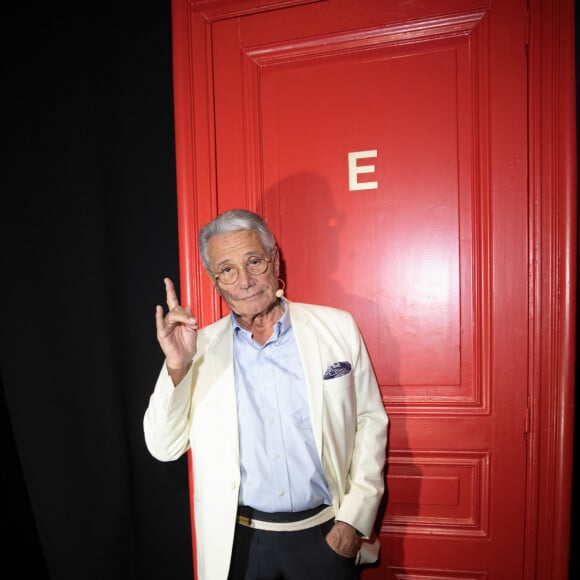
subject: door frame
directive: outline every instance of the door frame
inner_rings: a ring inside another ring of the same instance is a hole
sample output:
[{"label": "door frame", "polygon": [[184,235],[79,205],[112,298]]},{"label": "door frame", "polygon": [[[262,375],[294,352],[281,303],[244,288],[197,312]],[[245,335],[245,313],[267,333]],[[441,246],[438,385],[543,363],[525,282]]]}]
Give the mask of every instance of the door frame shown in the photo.
[{"label": "door frame", "polygon": [[567,579],[569,563],[573,459],[576,322],[577,214],[577,183],[574,0],[529,0],[528,89],[529,172],[530,358],[528,464],[525,578]]},{"label": "door frame", "polygon": [[[576,319],[577,189],[574,0],[528,0],[529,257],[529,374],[527,440],[527,472],[525,546],[523,579],[567,580],[569,563],[573,460]],[[201,326],[212,322],[219,311],[218,299],[199,259],[196,233],[201,225],[215,217],[217,204],[211,37],[212,24],[217,20],[307,3],[312,0],[172,0],[174,103],[181,293],[184,303],[201,305],[197,312]],[[191,492],[194,484],[189,458]],[[192,536],[195,545],[192,502]]]}]

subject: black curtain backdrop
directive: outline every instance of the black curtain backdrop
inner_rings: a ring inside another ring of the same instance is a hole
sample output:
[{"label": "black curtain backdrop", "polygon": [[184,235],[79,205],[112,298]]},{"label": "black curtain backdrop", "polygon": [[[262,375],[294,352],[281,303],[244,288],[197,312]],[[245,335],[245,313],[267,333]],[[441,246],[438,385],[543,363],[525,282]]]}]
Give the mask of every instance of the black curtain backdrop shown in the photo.
[{"label": "black curtain backdrop", "polygon": [[14,576],[56,580],[190,580],[193,576],[186,458],[166,465],[149,456],[143,441],[142,417],[163,358],[155,338],[154,307],[164,299],[162,278],[168,274],[179,284],[171,54],[171,2],[114,2],[15,3],[3,9],[4,37],[11,40],[3,55],[4,131],[3,163],[4,183],[0,201],[2,260],[1,382],[2,500],[2,575],[12,568]]}]

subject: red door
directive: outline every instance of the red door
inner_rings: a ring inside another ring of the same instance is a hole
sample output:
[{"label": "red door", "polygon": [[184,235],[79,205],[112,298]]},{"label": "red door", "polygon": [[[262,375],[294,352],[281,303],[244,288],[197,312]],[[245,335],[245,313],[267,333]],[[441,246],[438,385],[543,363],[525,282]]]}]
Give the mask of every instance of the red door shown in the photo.
[{"label": "red door", "polygon": [[[192,202],[190,229],[231,207],[246,207],[264,214],[280,241],[288,298],[346,308],[356,317],[366,340],[390,418],[386,500],[376,524],[383,548],[379,564],[364,571],[364,579],[515,579],[524,577],[529,361],[528,109],[526,48],[528,19],[524,0],[491,3],[483,0],[351,1],[216,2],[198,1],[202,19],[191,19],[187,30],[208,53],[204,59],[192,52],[198,68],[191,75],[198,80],[190,95],[198,116],[216,124],[208,130],[192,120],[192,111],[177,109],[176,120],[191,123],[198,164],[206,156],[208,164],[195,168],[197,181],[211,183]],[[191,257],[185,273],[201,302],[202,323],[218,317],[222,309]],[[184,64],[185,53],[177,51],[176,70]],[[182,7],[174,12],[176,20],[186,14]]]}]

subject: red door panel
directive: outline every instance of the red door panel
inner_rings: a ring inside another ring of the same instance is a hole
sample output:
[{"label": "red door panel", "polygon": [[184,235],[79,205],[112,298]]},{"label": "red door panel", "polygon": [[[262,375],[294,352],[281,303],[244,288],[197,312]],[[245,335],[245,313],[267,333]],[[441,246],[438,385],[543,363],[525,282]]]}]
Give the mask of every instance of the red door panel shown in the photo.
[{"label": "red door panel", "polygon": [[[492,28],[490,10],[479,5],[439,3],[440,17],[435,13],[405,25],[389,19],[382,2],[367,2],[364,23],[348,3],[327,3],[290,10],[219,22],[213,27],[219,209],[247,203],[263,210],[281,242],[289,299],[341,306],[354,313],[366,339],[391,419],[386,508],[378,523],[383,552],[380,565],[365,572],[367,578],[441,578],[520,577],[523,566],[525,479],[524,422],[527,392],[527,229],[524,6]],[[507,76],[488,75],[494,53],[499,50]],[[502,142],[495,143],[495,126],[500,125]],[[462,10],[451,17],[445,15],[451,6]],[[247,199],[240,195],[244,183]]]},{"label": "red door panel", "polygon": [[528,243],[526,3],[522,1],[430,0],[411,2],[329,0],[317,2],[196,2],[211,25],[204,31],[192,25],[192,34],[203,34],[210,56],[195,73],[210,89],[194,102],[211,116],[211,142],[198,145],[214,151],[215,192],[198,202],[200,223],[231,207],[247,207],[264,213],[280,241],[287,297],[295,301],[308,301],[345,308],[354,314],[365,337],[391,421],[385,505],[376,524],[383,550],[379,564],[364,571],[366,579],[515,579],[524,577],[529,332],[528,323]]}]

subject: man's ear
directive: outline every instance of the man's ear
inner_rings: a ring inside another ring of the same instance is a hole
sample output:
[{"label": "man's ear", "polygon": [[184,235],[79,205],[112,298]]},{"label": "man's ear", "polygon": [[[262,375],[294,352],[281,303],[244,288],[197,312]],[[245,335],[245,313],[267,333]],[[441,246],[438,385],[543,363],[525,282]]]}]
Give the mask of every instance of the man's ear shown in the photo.
[{"label": "man's ear", "polygon": [[276,273],[277,277],[279,275],[280,271],[280,255],[279,248],[276,246],[273,251],[274,255],[273,260]]},{"label": "man's ear", "polygon": [[218,281],[210,271],[206,270],[211,281],[217,293],[221,296],[222,296],[221,291],[218,284]]},{"label": "man's ear", "polygon": [[218,294],[223,297],[221,290],[218,283],[218,280],[212,276],[211,275],[212,282],[215,289]]}]

